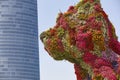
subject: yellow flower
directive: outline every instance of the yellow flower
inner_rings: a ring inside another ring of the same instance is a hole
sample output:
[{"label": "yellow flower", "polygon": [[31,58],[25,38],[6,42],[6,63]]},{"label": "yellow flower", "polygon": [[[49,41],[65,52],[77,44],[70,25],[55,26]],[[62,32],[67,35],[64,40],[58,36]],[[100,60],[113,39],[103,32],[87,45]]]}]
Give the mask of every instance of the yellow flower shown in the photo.
[{"label": "yellow flower", "polygon": [[88,16],[84,13],[78,13],[80,14],[76,17],[79,19],[83,19],[84,21],[87,17]]},{"label": "yellow flower", "polygon": [[64,15],[66,17],[72,15],[72,13],[70,12],[65,12]]},{"label": "yellow flower", "polygon": [[100,31],[94,30],[96,31],[93,31],[92,39],[95,45],[99,46],[100,51],[101,50],[105,50],[105,48],[104,44],[105,46],[104,41],[104,36],[103,36],[101,31]]}]

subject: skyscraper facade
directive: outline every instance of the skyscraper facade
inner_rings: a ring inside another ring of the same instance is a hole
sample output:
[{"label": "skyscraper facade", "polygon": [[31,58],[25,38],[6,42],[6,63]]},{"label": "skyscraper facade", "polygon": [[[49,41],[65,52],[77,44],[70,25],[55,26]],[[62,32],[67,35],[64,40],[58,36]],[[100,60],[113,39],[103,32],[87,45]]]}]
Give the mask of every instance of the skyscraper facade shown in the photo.
[{"label": "skyscraper facade", "polygon": [[37,16],[37,0],[0,0],[0,80],[39,80],[39,58],[38,41],[38,33]]}]

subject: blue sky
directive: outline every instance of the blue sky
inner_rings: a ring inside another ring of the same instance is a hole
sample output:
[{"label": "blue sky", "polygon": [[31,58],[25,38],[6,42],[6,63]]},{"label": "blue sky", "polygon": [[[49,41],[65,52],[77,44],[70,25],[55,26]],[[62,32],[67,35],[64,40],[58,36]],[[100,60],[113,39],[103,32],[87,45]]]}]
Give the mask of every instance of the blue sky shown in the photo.
[{"label": "blue sky", "polygon": [[[74,71],[73,64],[70,63],[66,61],[56,61],[52,59],[44,49],[44,47],[40,40],[39,41],[39,45],[40,51],[39,49],[40,56],[39,54],[40,58],[40,76],[41,80],[76,80],[76,75],[75,77]],[[65,12],[68,8],[71,4],[72,5],[76,4],[79,0],[38,0],[38,22],[39,30],[39,34],[44,31],[55,25],[57,15],[61,10],[61,12]],[[102,6],[104,10],[108,15],[110,20],[113,24],[116,30],[116,33],[119,38],[119,42],[120,40],[120,30],[119,32],[120,28],[120,0],[101,0]]]}]

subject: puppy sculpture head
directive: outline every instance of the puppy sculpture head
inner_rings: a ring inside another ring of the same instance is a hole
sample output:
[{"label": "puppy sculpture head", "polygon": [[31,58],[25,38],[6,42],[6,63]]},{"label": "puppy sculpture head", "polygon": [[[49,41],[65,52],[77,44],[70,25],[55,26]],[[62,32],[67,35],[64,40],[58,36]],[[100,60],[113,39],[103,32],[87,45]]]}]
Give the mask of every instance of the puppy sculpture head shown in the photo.
[{"label": "puppy sculpture head", "polygon": [[[63,13],[59,13],[56,21],[56,25],[48,30],[42,33],[40,37],[45,46],[45,48],[49,54],[51,56],[55,59],[57,60],[61,60],[65,59],[71,62],[79,62],[79,60],[85,52],[91,52],[96,55],[101,56],[101,52],[106,50],[107,47],[109,42],[110,37],[112,37],[116,39],[116,37],[113,26],[112,25],[109,21],[106,14],[104,12],[100,5],[99,0],[93,1],[95,2],[90,1],[90,0],[85,2],[85,0],[81,2],[74,6],[70,6],[67,12]],[[111,32],[110,30],[111,28]]]},{"label": "puppy sculpture head", "polygon": [[[111,62],[116,61],[117,57],[116,53],[119,54],[120,54],[120,48],[117,47],[120,46],[119,42],[117,41],[117,37],[113,26],[109,20],[107,15],[105,13],[101,7],[100,2],[99,0],[83,0],[76,5],[74,6],[70,6],[68,10],[64,13],[59,13],[56,21],[56,25],[48,30],[42,33],[41,33],[40,37],[41,39],[44,44],[46,50],[49,54],[51,56],[56,60],[68,60],[68,61],[76,64],[80,64],[81,67],[85,69],[87,68],[82,64],[84,64],[83,62],[90,65],[90,66],[94,66],[92,65],[97,59],[98,61],[100,60],[96,58],[101,58],[102,61],[105,58],[107,61],[113,63]],[[114,56],[113,60],[110,56]],[[108,56],[109,55],[109,58]]]}]

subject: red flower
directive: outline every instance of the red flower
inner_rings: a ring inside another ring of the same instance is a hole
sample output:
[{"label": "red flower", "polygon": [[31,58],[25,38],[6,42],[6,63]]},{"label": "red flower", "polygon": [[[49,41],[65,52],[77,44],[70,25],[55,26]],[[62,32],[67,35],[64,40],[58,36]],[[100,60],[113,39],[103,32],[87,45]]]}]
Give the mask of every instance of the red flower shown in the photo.
[{"label": "red flower", "polygon": [[108,25],[108,36],[111,38],[115,37],[113,36],[114,34],[114,32],[112,24],[109,22]]},{"label": "red flower", "polygon": [[92,36],[90,33],[81,33],[81,32],[77,34],[76,39],[76,46],[77,46],[79,50],[84,51],[94,50],[93,49]]},{"label": "red flower", "polygon": [[68,24],[63,15],[61,13],[60,16],[58,18],[56,26],[58,27],[62,27],[63,29],[67,29],[68,28]]},{"label": "red flower", "polygon": [[94,2],[94,0],[90,0],[90,2]]},{"label": "red flower", "polygon": [[120,74],[120,57],[118,57],[117,64],[118,62],[117,73]]},{"label": "red flower", "polygon": [[46,44],[48,45],[46,46],[45,46],[47,51],[50,53],[51,51],[56,50],[59,52],[64,52],[64,48],[61,40],[57,38],[53,39],[47,39]]},{"label": "red flower", "polygon": [[98,58],[95,60],[94,67],[96,68],[100,68],[102,66],[107,66],[112,68],[112,65],[110,64],[111,63],[106,60],[102,58]]},{"label": "red flower", "polygon": [[58,47],[59,51],[64,52],[64,48],[61,40],[59,38],[57,41],[58,45]]},{"label": "red flower", "polygon": [[94,67],[94,63],[97,58],[97,56],[92,54],[93,53],[87,52],[85,53],[84,54],[82,58],[83,58],[83,62],[84,61],[91,66]]},{"label": "red flower", "polygon": [[100,30],[102,26],[102,22],[97,22],[95,17],[89,17],[87,21],[86,25],[92,27],[90,28]]},{"label": "red flower", "polygon": [[109,47],[116,53],[120,55],[120,43],[115,39],[111,38],[109,41]]},{"label": "red flower", "polygon": [[88,0],[83,0],[85,4]]},{"label": "red flower", "polygon": [[67,12],[76,13],[78,11],[73,7],[75,6],[70,6]]},{"label": "red flower", "polygon": [[112,68],[112,66],[109,62],[102,58],[96,57],[98,56],[91,54],[93,53],[87,52],[83,55],[82,59],[83,57],[83,61],[84,61],[91,66],[95,68],[100,68],[102,66],[108,66]]},{"label": "red flower", "polygon": [[53,36],[55,35],[56,30],[54,29],[50,29],[50,35]]},{"label": "red flower", "polygon": [[101,12],[103,16],[107,21],[108,22],[109,21],[108,18],[107,14],[102,10]]},{"label": "red flower", "polygon": [[81,73],[81,67],[79,65],[75,64],[74,65],[75,72],[77,79],[78,80],[83,80]]}]

